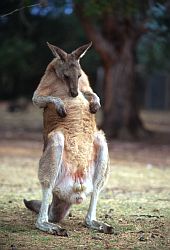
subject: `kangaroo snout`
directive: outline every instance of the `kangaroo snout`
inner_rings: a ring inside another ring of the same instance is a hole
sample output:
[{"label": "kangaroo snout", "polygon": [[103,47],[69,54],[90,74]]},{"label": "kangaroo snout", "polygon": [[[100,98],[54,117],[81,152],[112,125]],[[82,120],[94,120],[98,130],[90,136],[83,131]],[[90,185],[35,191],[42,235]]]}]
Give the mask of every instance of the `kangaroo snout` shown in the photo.
[{"label": "kangaroo snout", "polygon": [[70,92],[72,97],[77,97],[78,95],[78,91],[73,91],[71,90]]}]

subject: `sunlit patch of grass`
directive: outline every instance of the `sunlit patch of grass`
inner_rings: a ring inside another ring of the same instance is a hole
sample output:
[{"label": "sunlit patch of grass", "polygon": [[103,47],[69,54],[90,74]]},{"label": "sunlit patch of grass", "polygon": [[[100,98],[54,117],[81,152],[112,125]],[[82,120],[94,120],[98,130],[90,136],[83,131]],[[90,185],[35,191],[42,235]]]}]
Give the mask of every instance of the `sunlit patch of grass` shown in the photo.
[{"label": "sunlit patch of grass", "polygon": [[144,110],[142,111],[141,112],[141,116],[142,118],[145,122],[147,128],[153,131],[157,131],[170,132],[170,126],[169,128],[170,120],[170,112],[166,111],[154,111]]}]

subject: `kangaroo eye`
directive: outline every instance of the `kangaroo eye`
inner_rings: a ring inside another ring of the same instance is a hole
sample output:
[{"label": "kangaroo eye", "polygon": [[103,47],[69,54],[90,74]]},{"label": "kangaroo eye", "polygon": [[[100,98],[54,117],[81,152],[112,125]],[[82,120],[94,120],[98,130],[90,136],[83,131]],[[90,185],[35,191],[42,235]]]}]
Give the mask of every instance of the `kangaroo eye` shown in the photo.
[{"label": "kangaroo eye", "polygon": [[79,79],[81,76],[81,74],[79,74],[78,77]]}]

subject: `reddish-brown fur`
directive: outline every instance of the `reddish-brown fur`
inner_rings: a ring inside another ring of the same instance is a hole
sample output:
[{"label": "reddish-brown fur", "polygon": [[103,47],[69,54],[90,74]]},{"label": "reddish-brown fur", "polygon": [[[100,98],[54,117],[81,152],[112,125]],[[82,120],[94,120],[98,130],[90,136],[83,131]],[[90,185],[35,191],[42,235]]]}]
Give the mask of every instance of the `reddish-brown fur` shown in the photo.
[{"label": "reddish-brown fur", "polygon": [[[106,180],[108,169],[108,150],[106,141],[103,133],[97,130],[94,114],[100,107],[100,102],[98,97],[92,90],[89,85],[88,78],[82,70],[79,64],[79,59],[87,50],[92,44],[84,45],[69,54],[55,46],[47,44],[56,58],[49,64],[33,97],[33,102],[39,107],[44,109],[43,117],[44,119],[44,151],[40,161],[38,176],[42,187],[42,202],[34,201],[24,201],[26,206],[39,214],[36,224],[36,227],[43,231],[59,235],[66,236],[68,233],[57,225],[49,223],[49,221],[55,222],[63,219],[68,212],[71,204],[81,204],[88,194],[91,194],[91,199],[88,211],[85,220],[86,226],[93,228],[106,233],[111,233],[113,229],[109,225],[96,221],[96,210],[98,195]],[[53,196],[51,206],[49,206],[49,200],[51,193]]]},{"label": "reddish-brown fur", "polygon": [[49,135],[57,131],[61,131],[64,135],[65,140],[63,161],[65,166],[70,173],[71,174],[76,173],[81,171],[82,178],[87,169],[86,168],[91,165],[90,163],[95,160],[94,157],[95,154],[93,144],[94,134],[97,130],[96,125],[95,118],[94,114],[90,113],[89,108],[89,101],[87,101],[81,91],[87,93],[93,93],[91,88],[90,88],[88,79],[85,73],[81,69],[81,76],[79,80],[78,86],[79,90],[79,94],[76,98],[69,96],[69,90],[68,86],[61,81],[57,76],[54,70],[56,66],[60,67],[60,60],[54,59],[48,66],[46,70],[45,74],[42,78],[40,83],[36,91],[37,95],[42,96],[40,95],[46,96],[50,95],[54,97],[59,97],[63,101],[67,114],[65,118],[60,117],[56,111],[56,106],[50,102],[44,110],[43,116],[44,120],[44,148],[46,147]]}]

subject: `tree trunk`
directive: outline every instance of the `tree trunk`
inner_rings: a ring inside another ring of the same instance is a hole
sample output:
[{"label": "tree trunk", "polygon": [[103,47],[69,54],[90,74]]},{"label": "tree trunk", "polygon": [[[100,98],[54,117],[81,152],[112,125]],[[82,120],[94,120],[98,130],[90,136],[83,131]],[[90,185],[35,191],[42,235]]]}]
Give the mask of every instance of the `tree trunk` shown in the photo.
[{"label": "tree trunk", "polygon": [[120,131],[124,129],[132,135],[136,136],[139,131],[139,129],[143,129],[143,126],[139,116],[139,111],[136,103],[135,82],[134,54],[133,51],[133,40],[127,39],[124,43],[124,45],[120,52],[117,55],[116,62],[104,64],[105,73],[104,100],[104,107],[103,111],[104,115],[103,126],[102,126],[105,132],[108,137],[114,137],[118,136]]}]

